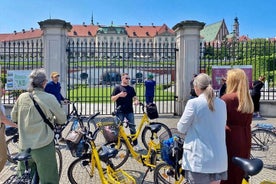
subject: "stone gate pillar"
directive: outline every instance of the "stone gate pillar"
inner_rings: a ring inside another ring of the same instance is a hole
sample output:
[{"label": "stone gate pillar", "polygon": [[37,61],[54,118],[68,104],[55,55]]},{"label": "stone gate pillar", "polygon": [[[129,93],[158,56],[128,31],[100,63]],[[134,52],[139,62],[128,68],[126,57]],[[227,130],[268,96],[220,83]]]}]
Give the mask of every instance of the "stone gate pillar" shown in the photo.
[{"label": "stone gate pillar", "polygon": [[190,82],[193,78],[193,74],[199,73],[199,67],[200,45],[200,30],[204,28],[205,23],[191,20],[186,20],[188,21],[183,21],[177,24],[173,28],[176,33],[176,47],[178,50],[176,53],[176,94],[177,98],[176,100],[175,115],[182,115],[186,104],[189,99],[190,93]]},{"label": "stone gate pillar", "polygon": [[47,19],[47,20],[39,22],[37,23],[41,26],[40,27],[43,32],[42,38],[43,42],[43,48],[44,66],[46,73],[50,80],[50,76],[51,72],[55,71],[59,73],[60,75],[60,81],[62,89],[61,91],[62,95],[66,96],[67,86],[67,59],[66,54],[67,36],[67,32],[71,30],[73,26],[69,23],[59,19]]}]

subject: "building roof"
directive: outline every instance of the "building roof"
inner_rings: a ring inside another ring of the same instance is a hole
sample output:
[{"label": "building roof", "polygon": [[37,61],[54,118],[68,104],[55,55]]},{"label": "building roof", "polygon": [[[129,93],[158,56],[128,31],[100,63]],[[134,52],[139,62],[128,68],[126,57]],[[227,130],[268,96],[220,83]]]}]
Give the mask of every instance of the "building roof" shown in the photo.
[{"label": "building roof", "polygon": [[71,37],[77,37],[75,36],[82,37],[95,37],[97,32],[99,28],[99,26],[93,25],[86,25],[82,24],[84,25],[73,25],[71,30],[72,31],[68,32],[68,36]]},{"label": "building roof", "polygon": [[167,33],[174,34],[174,31],[166,26],[168,25],[163,24],[162,26],[154,26],[156,25],[148,26],[141,26],[143,25],[135,26],[130,26],[126,25],[126,29],[128,36],[132,38],[139,37],[145,37],[143,38],[150,37],[155,37],[157,35],[162,35],[162,33],[169,32]]},{"label": "building roof", "polygon": [[27,30],[22,30],[22,32],[18,32],[14,31],[14,33],[8,34],[0,34],[0,41],[4,41],[25,40],[37,38],[40,38],[42,35],[43,31],[39,29],[33,29],[26,31]]},{"label": "building roof", "polygon": [[208,25],[206,25],[203,30],[200,31],[200,35],[204,38],[204,41],[209,42],[211,42],[215,40],[217,35],[218,34],[220,29],[224,23],[224,20]]},{"label": "building roof", "polygon": [[[88,25],[82,24],[84,25],[73,25],[71,30],[68,32],[68,36],[71,37],[94,37],[98,34],[125,34],[129,36],[131,38],[137,37],[138,38],[155,37],[157,35],[167,35],[174,34],[174,31],[171,29],[165,24],[161,26],[154,26],[156,25],[149,26],[145,26],[141,25],[137,26],[131,26],[127,25],[123,26],[112,26],[114,25],[108,26],[92,25]],[[16,32],[8,34],[0,34],[0,41],[6,41],[25,40],[37,38],[40,38],[44,32],[40,29],[32,29],[27,31],[23,30],[21,31],[23,32]]]}]

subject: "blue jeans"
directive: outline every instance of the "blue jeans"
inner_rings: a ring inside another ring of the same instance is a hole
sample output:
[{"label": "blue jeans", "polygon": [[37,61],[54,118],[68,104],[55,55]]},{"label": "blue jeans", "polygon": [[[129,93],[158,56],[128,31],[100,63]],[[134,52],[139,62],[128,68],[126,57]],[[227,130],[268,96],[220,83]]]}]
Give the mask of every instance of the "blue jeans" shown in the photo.
[{"label": "blue jeans", "polygon": [[[116,117],[117,116],[121,121],[123,121],[125,117],[128,121],[128,124],[130,131],[131,134],[135,134],[136,132],[136,127],[134,117],[134,113],[117,113]],[[134,146],[138,144],[138,143],[137,139],[133,141],[133,144]]]}]

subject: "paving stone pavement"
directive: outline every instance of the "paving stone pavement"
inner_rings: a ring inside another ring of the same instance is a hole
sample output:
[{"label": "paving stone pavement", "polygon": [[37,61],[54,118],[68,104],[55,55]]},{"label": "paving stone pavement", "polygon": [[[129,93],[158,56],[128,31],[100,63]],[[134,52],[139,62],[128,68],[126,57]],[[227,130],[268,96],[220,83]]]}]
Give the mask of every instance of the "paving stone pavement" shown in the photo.
[{"label": "paving stone pavement", "polygon": [[[142,166],[142,164],[137,162],[137,161],[132,158],[129,158],[127,162],[122,168],[128,172],[133,176],[134,176],[137,181],[138,184],[142,183],[142,179],[147,169],[146,167]],[[63,169],[61,178],[60,182],[61,184],[65,184],[70,183],[67,176],[67,170],[70,164],[75,158],[72,157],[69,150],[67,149],[66,145],[61,145],[61,149],[63,157]],[[273,181],[276,182],[276,170],[273,170],[264,168],[259,174],[251,178],[251,184],[258,184],[265,180],[269,181]],[[159,116],[161,117],[154,121],[156,121],[164,123],[169,127],[171,128],[175,128],[178,121],[180,117],[179,116],[161,115]],[[16,166],[8,162],[7,162],[5,167],[1,173],[0,174],[0,183],[3,183],[9,176],[15,172],[16,168]],[[270,123],[276,126],[276,118],[261,118],[257,119],[253,119],[252,126],[253,126],[258,123]],[[145,178],[144,183],[145,184],[152,184],[153,182],[153,172],[149,172]],[[141,118],[141,116],[137,115],[136,120],[137,125],[138,125]],[[66,131],[64,131],[64,134],[66,134]]]}]

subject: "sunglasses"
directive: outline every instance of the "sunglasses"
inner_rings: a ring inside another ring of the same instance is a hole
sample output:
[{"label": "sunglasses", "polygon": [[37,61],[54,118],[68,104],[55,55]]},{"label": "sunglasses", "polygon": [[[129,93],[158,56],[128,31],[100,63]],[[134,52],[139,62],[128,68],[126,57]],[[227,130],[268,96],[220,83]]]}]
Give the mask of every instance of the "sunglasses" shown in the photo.
[{"label": "sunglasses", "polygon": [[125,78],[126,80],[130,80],[130,78]]}]

